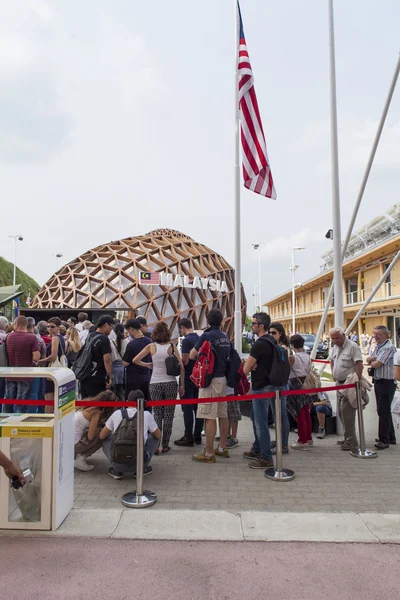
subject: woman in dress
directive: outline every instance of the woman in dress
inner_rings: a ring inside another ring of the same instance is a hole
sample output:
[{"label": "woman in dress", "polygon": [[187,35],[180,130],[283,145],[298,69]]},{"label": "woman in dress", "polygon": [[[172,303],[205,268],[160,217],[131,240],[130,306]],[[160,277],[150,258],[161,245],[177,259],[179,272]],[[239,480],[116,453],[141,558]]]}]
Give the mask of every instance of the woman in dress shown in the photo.
[{"label": "woman in dress", "polygon": [[111,351],[112,366],[113,384],[112,388],[114,392],[119,400],[124,400],[124,366],[122,357],[124,356],[127,346],[129,343],[129,339],[125,338],[125,328],[119,323],[115,325],[113,330],[114,334],[114,339],[110,339]]},{"label": "woman in dress", "polygon": [[[149,386],[150,398],[154,401],[158,400],[177,399],[178,385],[176,376],[168,375],[166,369],[166,358],[174,354],[178,361],[180,366],[180,378],[181,384],[179,390],[181,398],[184,394],[184,367],[179,353],[175,345],[171,343],[171,335],[166,323],[160,322],[154,328],[152,334],[152,343],[147,346],[133,359],[133,363],[145,368],[152,368],[152,373]],[[163,406],[159,407],[154,407],[153,416],[159,428],[162,432],[162,453],[168,452],[171,448],[169,444],[175,410],[175,406]],[[152,363],[143,362],[142,359],[150,353],[152,357]],[[159,449],[155,453],[157,454],[161,453]]]}]

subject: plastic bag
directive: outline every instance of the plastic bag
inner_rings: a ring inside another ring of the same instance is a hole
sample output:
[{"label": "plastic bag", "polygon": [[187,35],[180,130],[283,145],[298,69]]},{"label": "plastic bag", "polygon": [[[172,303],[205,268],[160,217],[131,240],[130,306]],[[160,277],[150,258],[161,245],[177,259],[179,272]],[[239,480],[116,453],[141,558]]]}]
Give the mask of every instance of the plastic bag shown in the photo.
[{"label": "plastic bag", "polygon": [[12,494],[15,500],[16,506],[12,507],[11,497],[10,500],[10,509],[13,514],[9,516],[10,521],[20,521],[39,522],[41,519],[41,493],[42,471],[42,439],[32,439],[14,438],[10,440],[10,449],[11,459],[19,468],[22,471],[30,469],[33,475],[33,481],[16,490],[10,487],[10,494]]}]

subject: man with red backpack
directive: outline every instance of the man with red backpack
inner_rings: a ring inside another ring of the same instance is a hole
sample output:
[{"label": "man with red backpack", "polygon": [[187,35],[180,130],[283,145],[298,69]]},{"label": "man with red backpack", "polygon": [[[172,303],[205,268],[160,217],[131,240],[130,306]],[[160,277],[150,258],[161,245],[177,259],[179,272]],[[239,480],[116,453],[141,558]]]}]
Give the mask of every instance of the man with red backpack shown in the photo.
[{"label": "man with red backpack", "polygon": [[[222,311],[215,309],[211,309],[207,316],[208,329],[205,330],[190,353],[190,360],[196,360],[204,343],[211,346],[214,366],[208,387],[199,388],[199,398],[209,398],[226,397],[226,376],[228,363],[231,351],[231,344],[227,335],[220,330],[223,319]],[[227,402],[205,402],[198,405],[197,418],[205,418],[206,446],[203,452],[192,457],[193,461],[205,463],[216,463],[216,456],[228,458],[229,454],[226,445],[229,424],[227,409]],[[216,422],[219,418],[220,436],[219,446],[214,449],[214,444],[216,432]]]}]

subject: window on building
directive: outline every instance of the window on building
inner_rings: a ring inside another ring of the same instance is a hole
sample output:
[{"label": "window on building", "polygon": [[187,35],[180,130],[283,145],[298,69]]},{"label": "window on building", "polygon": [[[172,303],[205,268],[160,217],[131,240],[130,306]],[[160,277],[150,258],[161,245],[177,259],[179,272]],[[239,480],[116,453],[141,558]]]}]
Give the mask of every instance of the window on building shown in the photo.
[{"label": "window on building", "polygon": [[[385,293],[384,294],[385,297],[390,297],[392,294],[392,282],[391,277],[392,273],[390,272],[387,277],[384,284]],[[386,263],[384,267],[385,272],[389,267],[391,263]]]},{"label": "window on building", "polygon": [[345,281],[346,291],[346,304],[353,304],[358,302],[358,279],[356,278],[352,278]]}]

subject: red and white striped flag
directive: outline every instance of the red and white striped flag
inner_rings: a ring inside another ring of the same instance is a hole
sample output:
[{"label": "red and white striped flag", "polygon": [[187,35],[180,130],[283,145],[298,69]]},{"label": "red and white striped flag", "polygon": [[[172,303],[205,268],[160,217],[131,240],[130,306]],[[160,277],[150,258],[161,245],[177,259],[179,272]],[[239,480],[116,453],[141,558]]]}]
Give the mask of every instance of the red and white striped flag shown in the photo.
[{"label": "red and white striped flag", "polygon": [[254,192],[272,199],[276,199],[276,194],[269,162],[264,134],[254,85],[254,80],[245,38],[239,3],[238,5],[240,29],[239,40],[238,72],[239,76],[239,115],[241,126],[242,156],[243,164],[243,175],[245,187]]}]

